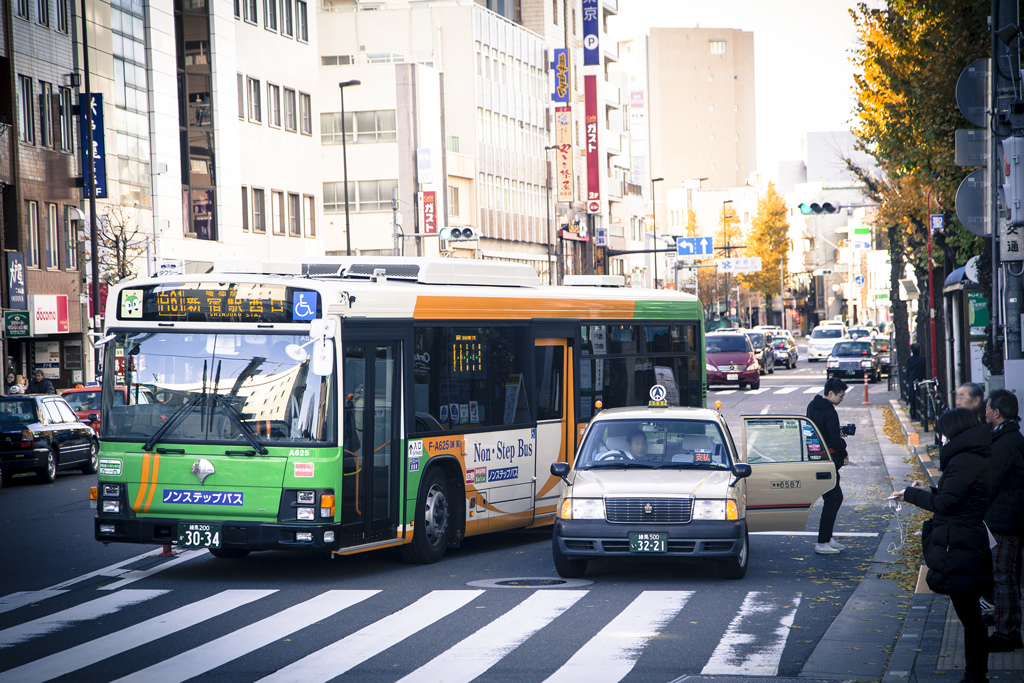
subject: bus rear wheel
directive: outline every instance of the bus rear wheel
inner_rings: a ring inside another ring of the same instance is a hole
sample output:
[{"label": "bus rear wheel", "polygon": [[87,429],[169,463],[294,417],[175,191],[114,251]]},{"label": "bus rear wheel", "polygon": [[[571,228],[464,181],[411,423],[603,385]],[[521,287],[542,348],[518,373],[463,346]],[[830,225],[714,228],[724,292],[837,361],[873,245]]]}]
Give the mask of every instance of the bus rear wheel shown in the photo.
[{"label": "bus rear wheel", "polygon": [[412,543],[401,546],[400,551],[403,561],[416,564],[428,564],[437,562],[443,557],[451,535],[451,514],[449,500],[448,481],[440,467],[434,467],[428,474],[422,484],[417,502]]}]

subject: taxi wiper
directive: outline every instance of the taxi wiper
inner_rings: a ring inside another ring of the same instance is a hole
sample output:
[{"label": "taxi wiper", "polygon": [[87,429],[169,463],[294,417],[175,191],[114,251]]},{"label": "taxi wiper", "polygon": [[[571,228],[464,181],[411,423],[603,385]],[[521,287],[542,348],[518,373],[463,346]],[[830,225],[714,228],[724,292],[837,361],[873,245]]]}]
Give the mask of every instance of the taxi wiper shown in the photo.
[{"label": "taxi wiper", "polygon": [[726,470],[730,468],[726,465],[717,463],[700,463],[678,462],[670,462],[668,463],[663,463],[660,468],[693,469],[711,469]]},{"label": "taxi wiper", "polygon": [[630,469],[655,469],[654,465],[644,463],[634,462],[613,461],[611,462],[596,462],[589,465],[586,469],[605,468]]}]

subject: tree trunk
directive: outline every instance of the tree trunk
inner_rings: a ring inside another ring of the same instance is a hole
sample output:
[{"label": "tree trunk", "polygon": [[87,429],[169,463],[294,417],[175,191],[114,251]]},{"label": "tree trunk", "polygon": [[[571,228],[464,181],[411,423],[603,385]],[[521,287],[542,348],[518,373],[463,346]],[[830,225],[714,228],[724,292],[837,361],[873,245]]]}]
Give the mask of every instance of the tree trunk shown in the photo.
[{"label": "tree trunk", "polygon": [[898,237],[898,226],[892,225],[887,228],[888,234],[891,266],[890,283],[890,295],[892,315],[892,325],[894,333],[893,352],[900,375],[903,380],[903,369],[909,356],[910,339],[908,323],[908,314],[906,302],[901,299],[900,292],[900,280],[905,268],[904,255],[902,251]]}]

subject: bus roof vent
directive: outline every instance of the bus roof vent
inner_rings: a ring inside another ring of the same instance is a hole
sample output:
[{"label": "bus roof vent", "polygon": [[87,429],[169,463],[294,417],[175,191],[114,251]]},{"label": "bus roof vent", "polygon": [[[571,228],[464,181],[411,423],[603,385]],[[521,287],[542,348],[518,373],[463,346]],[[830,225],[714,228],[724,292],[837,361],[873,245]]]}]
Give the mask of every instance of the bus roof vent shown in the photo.
[{"label": "bus roof vent", "polygon": [[625,280],[624,276],[618,275],[566,275],[562,283],[567,286],[609,287],[625,287]]},{"label": "bus roof vent", "polygon": [[298,275],[302,273],[301,266],[298,262],[284,261],[238,260],[216,261],[212,272],[221,273],[256,274],[275,275]]},{"label": "bus roof vent", "polygon": [[434,258],[372,257],[325,257],[324,259],[303,264],[303,274],[310,277],[360,279],[374,279],[375,272],[383,271],[383,276],[389,281],[409,281],[424,284],[500,286],[537,286],[540,282],[535,270],[530,266],[504,262],[467,259]]},{"label": "bus roof vent", "polygon": [[[385,278],[389,280],[403,280],[416,282],[420,280],[420,266],[415,263],[379,263],[371,261],[351,263],[340,272],[340,276],[348,278],[354,278],[373,279],[376,272],[382,271]],[[339,275],[338,270],[336,269],[333,275]],[[316,275],[310,272],[311,277]]]}]

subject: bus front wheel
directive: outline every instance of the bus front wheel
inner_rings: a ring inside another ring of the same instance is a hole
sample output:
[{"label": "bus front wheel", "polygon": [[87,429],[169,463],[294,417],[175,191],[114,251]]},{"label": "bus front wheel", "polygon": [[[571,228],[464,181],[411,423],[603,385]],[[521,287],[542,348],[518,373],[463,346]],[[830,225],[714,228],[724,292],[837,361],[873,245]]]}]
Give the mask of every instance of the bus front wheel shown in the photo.
[{"label": "bus front wheel", "polygon": [[421,486],[416,509],[412,543],[401,546],[400,550],[403,560],[410,563],[421,564],[435,563],[443,557],[451,535],[451,512],[449,498],[448,481],[440,467],[435,467],[429,472]]}]

